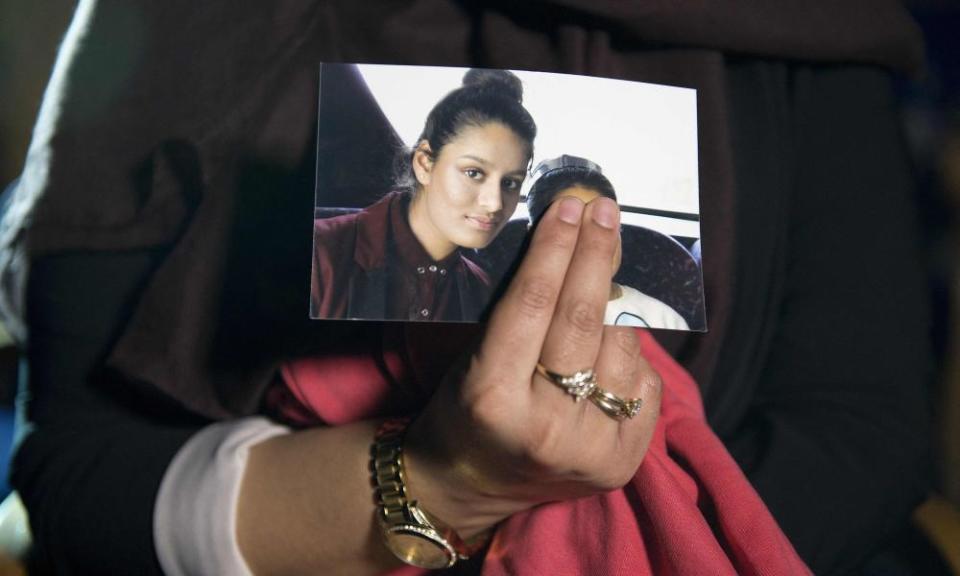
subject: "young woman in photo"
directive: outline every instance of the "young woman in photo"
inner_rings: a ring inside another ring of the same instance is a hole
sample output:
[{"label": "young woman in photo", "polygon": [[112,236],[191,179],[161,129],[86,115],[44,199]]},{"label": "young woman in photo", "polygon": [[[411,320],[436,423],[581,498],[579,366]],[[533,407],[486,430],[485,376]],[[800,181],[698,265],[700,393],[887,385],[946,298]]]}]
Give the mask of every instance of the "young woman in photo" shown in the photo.
[{"label": "young woman in photo", "polygon": [[461,321],[478,319],[490,298],[490,281],[485,271],[463,250],[485,248],[497,235],[514,211],[532,154],[537,125],[522,104],[522,84],[510,72],[473,69],[464,76],[463,85],[449,93],[434,106],[413,152],[404,158],[405,179],[413,183],[404,190],[394,190],[373,205],[357,213],[315,221],[313,272],[311,290],[311,316],[319,318],[345,318]]},{"label": "young woman in photo", "polygon": [[[552,202],[562,197],[575,197],[587,203],[602,196],[617,201],[616,193],[611,183],[602,173],[600,166],[586,159],[566,155],[541,162],[533,172],[537,178],[526,197],[531,223],[536,223]],[[632,287],[611,282],[610,294],[604,318],[605,323],[610,325],[687,330],[689,325],[680,314],[667,304]],[[619,270],[622,258],[622,246],[618,245],[614,258],[613,267],[614,274]]]}]

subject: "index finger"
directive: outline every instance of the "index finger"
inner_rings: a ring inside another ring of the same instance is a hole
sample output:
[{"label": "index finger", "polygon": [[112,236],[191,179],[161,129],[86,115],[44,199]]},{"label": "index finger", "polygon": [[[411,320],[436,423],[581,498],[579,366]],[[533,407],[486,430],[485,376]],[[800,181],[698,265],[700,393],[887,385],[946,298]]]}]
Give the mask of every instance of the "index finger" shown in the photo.
[{"label": "index finger", "polygon": [[578,198],[566,197],[552,204],[539,221],[522,262],[504,295],[492,313],[486,333],[477,353],[478,359],[485,363],[490,362],[506,375],[517,377],[529,377],[538,359],[552,319],[561,288],[577,242],[584,205]]}]

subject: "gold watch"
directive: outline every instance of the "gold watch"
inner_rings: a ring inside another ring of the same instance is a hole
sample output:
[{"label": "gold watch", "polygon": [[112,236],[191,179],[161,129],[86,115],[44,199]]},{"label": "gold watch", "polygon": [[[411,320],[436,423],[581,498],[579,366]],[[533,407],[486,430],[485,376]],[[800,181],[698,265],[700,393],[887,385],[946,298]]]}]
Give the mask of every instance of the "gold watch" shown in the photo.
[{"label": "gold watch", "polygon": [[370,469],[376,507],[376,517],[386,545],[398,558],[410,565],[430,569],[448,568],[485,546],[489,532],[470,539],[470,543],[465,543],[456,532],[418,506],[417,501],[409,499],[406,490],[403,463],[403,439],[410,418],[396,418],[385,421],[378,430],[371,451]]}]

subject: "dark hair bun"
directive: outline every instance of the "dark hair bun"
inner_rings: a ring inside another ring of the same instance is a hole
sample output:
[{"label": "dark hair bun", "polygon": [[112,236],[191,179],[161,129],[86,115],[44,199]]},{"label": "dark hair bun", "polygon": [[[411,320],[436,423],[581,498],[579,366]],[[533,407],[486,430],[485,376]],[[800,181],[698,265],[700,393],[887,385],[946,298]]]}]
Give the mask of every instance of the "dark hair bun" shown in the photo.
[{"label": "dark hair bun", "polygon": [[523,99],[523,87],[519,78],[509,71],[492,69],[469,69],[464,76],[462,83],[464,87],[475,87],[484,91],[494,91],[520,103]]}]

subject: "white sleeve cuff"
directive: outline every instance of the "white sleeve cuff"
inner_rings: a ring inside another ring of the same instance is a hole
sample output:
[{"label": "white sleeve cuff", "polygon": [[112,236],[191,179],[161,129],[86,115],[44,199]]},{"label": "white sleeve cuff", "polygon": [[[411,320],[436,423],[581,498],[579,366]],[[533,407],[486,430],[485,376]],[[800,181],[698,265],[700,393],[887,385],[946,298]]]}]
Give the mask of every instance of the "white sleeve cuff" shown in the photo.
[{"label": "white sleeve cuff", "polygon": [[167,576],[223,575],[250,576],[251,572],[240,552],[236,537],[236,517],[240,486],[245,470],[250,447],[271,437],[289,433],[289,429],[262,417],[250,417],[210,425],[195,435],[179,450],[164,475],[154,508],[154,542],[161,567]]}]

